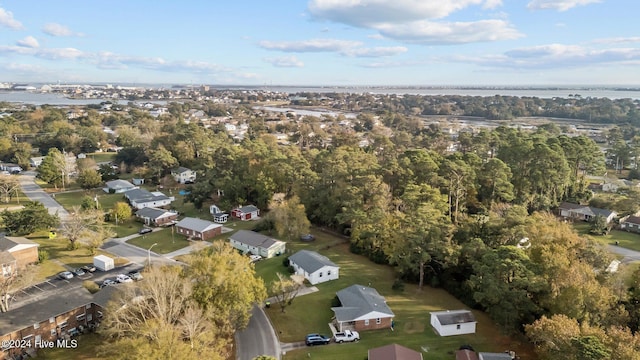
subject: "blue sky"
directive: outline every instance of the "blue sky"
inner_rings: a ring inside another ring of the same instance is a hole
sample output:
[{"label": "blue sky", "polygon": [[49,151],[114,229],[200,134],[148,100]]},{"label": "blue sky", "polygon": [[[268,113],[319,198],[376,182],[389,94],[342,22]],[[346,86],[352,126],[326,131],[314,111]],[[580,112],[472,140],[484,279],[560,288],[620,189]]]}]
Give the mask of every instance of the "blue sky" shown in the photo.
[{"label": "blue sky", "polygon": [[252,85],[559,85],[640,85],[640,28],[636,25],[640,2],[625,0],[254,0],[113,1],[41,0],[0,1],[0,82],[49,82],[82,83],[97,82],[130,83]]}]

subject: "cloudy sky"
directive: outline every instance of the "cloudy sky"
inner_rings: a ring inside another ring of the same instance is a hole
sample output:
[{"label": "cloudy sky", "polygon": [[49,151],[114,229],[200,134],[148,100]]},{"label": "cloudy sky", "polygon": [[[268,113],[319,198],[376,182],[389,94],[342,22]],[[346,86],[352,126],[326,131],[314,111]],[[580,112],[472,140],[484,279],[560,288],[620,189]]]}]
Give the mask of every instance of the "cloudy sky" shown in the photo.
[{"label": "cloudy sky", "polygon": [[195,0],[174,1],[0,0],[0,82],[100,82],[267,85],[640,85],[640,28],[636,25],[640,2],[627,0],[258,0],[211,1]]}]

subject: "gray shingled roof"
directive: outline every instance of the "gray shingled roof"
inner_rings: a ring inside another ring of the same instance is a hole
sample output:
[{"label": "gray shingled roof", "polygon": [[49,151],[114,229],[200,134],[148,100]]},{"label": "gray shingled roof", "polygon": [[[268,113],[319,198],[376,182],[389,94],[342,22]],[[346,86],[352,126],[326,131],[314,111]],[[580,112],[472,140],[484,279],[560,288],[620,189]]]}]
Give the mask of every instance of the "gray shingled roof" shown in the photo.
[{"label": "gray shingled roof", "polygon": [[131,188],[136,186],[134,185],[128,181],[120,179],[110,181],[106,182],[106,186],[109,188],[114,189],[118,189]]},{"label": "gray shingled roof", "polygon": [[93,299],[92,294],[82,286],[77,288],[72,288],[63,292],[54,293],[39,301],[28,304],[18,308],[11,309],[0,317],[0,336],[32,325],[67,312],[83,305],[91,303]]},{"label": "gray shingled roof", "polygon": [[182,166],[172,170],[173,173],[180,174],[192,170],[190,169]]},{"label": "gray shingled roof", "polygon": [[148,208],[143,208],[137,211],[136,211],[135,215],[139,217],[143,217],[152,219],[156,219],[160,217],[169,211],[161,209],[146,207]]},{"label": "gray shingled roof", "polygon": [[22,237],[14,237],[0,236],[0,251],[7,251],[15,246],[22,244],[34,245],[38,245],[38,244],[26,238]]},{"label": "gray shingled roof", "polygon": [[336,315],[336,319],[341,322],[354,320],[374,311],[387,314],[391,317],[395,315],[387,305],[384,298],[378,293],[376,289],[356,284],[337,292],[337,295],[341,303],[342,307],[333,307],[332,309]]},{"label": "gray shingled roof", "polygon": [[248,213],[260,210],[255,206],[253,205],[249,205],[238,208],[238,210],[244,213]]},{"label": "gray shingled roof", "polygon": [[178,222],[175,226],[181,227],[199,232],[203,232],[210,229],[215,228],[223,226],[209,221],[196,218],[186,217]]},{"label": "gray shingled roof", "polygon": [[240,230],[229,237],[229,239],[251,246],[265,248],[263,249],[268,249],[275,244],[279,242],[278,240],[274,239],[253,231],[245,230]]},{"label": "gray shingled roof", "polygon": [[326,257],[316,252],[312,251],[304,250],[300,250],[294,254],[289,257],[290,261],[296,264],[308,273],[311,274],[322,268],[326,266],[339,267]]},{"label": "gray shingled roof", "polygon": [[452,311],[446,311],[432,312],[439,320],[440,324],[445,325],[457,324],[464,323],[477,322],[472,312],[468,310],[454,310]]},{"label": "gray shingled roof", "polygon": [[170,198],[163,194],[159,195],[156,195],[144,189],[134,189],[125,192],[125,197],[130,200],[128,201],[143,202],[159,201],[168,199]]}]

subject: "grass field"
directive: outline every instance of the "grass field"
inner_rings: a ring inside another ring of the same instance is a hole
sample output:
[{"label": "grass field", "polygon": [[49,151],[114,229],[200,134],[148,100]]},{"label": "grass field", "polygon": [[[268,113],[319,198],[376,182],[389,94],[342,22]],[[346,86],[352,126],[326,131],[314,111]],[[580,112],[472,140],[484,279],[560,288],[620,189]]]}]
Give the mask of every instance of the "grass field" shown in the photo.
[{"label": "grass field", "polygon": [[633,250],[640,251],[640,234],[618,230],[611,230],[608,235],[600,236],[589,234],[590,224],[585,222],[575,222],[573,225],[577,232],[581,235],[589,236],[600,243],[607,245],[612,245],[618,242],[618,246]]},{"label": "grass field", "polygon": [[117,154],[116,152],[99,152],[97,153],[90,153],[86,154],[87,158],[91,158],[95,160],[97,162],[95,163],[105,162],[109,162],[114,160]]},{"label": "grass field", "polygon": [[104,342],[103,341],[99,334],[93,333],[77,336],[77,348],[73,349],[54,348],[52,349],[42,349],[37,352],[37,359],[54,360],[97,360],[101,358],[96,355],[96,347]]},{"label": "grass field", "polygon": [[[330,234],[313,231],[317,240],[311,243],[296,242],[288,243],[288,248],[293,252],[302,249],[316,250],[328,257],[340,267],[340,279],[317,285],[320,291],[297,298],[284,314],[277,306],[272,306],[267,312],[282,342],[294,342],[303,341],[306,334],[317,332],[330,335],[328,324],[333,316],[331,304],[336,292],[354,284],[374,287],[385,297],[389,306],[395,314],[395,332],[389,329],[361,332],[362,340],[357,343],[312,347],[290,352],[284,356],[285,360],[309,359],[366,359],[367,349],[392,343],[397,343],[422,352],[427,360],[448,360],[454,357],[453,352],[464,344],[470,344],[478,351],[488,351],[501,352],[508,349],[516,350],[523,360],[536,358],[528,344],[519,342],[501,334],[485,313],[474,311],[478,323],[476,334],[450,337],[438,337],[429,325],[429,312],[446,309],[463,309],[464,305],[444,290],[426,287],[420,292],[414,284],[406,284],[403,293],[391,289],[396,275],[392,268],[386,265],[375,264],[364,257],[350,253],[347,242]],[[287,273],[280,256],[274,259],[264,260],[256,264],[256,271],[266,282],[268,288],[277,271]]]},{"label": "grass field", "polygon": [[[27,237],[40,245],[38,250],[46,250],[49,254],[49,259],[38,265],[38,273],[35,280],[40,281],[56,274],[61,271],[79,267],[93,263],[93,255],[89,254],[87,249],[81,247],[75,250],[68,250],[68,240],[61,237],[53,239],[49,239],[47,234],[43,232],[38,232]],[[128,260],[121,258],[115,258],[115,265],[118,266],[128,263]],[[98,250],[96,255],[103,254],[112,257],[112,255],[102,251]]]},{"label": "grass field", "polygon": [[172,234],[170,228],[165,228],[165,229],[140,236],[127,241],[127,243],[137,246],[143,249],[149,249],[154,244],[158,244],[153,247],[152,251],[159,254],[166,254],[178,250],[187,246],[191,245],[191,242],[187,240],[185,236],[178,234]]},{"label": "grass field", "polygon": [[102,209],[107,210],[113,208],[114,204],[119,201],[126,202],[123,194],[107,194],[101,189],[94,189],[90,190],[81,190],[56,193],[55,196],[55,200],[60,203],[63,207],[69,211],[75,206],[80,206],[84,197],[87,196],[93,198],[97,197],[99,203]]}]

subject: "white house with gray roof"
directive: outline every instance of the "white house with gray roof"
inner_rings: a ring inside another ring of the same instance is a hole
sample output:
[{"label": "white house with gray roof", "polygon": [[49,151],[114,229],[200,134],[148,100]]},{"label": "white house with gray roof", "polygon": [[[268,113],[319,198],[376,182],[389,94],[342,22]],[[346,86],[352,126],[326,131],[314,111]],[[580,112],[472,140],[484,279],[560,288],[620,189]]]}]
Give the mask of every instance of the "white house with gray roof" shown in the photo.
[{"label": "white house with gray roof", "polygon": [[342,306],[330,308],[335,314],[334,322],[338,331],[343,331],[347,329],[354,330],[370,330],[387,328],[391,328],[393,323],[394,314],[388,306],[385,299],[378,293],[376,289],[356,284],[337,292],[336,294]]},{"label": "white house with gray roof", "polygon": [[441,311],[431,312],[431,324],[435,331],[441,336],[447,336],[467,334],[472,334],[476,332],[476,320],[472,312],[468,310],[447,310],[445,311]]},{"label": "white house with gray roof", "polygon": [[140,209],[150,207],[157,208],[170,205],[175,199],[175,197],[169,197],[161,192],[150,192],[144,189],[134,189],[124,193],[125,198],[129,201],[130,205],[136,209]]},{"label": "white house with gray roof", "polygon": [[230,244],[235,248],[245,253],[249,253],[255,255],[259,255],[265,258],[270,258],[284,253],[286,249],[286,243],[253,231],[245,230],[240,230],[229,237]]},{"label": "white house with gray roof", "polygon": [[309,281],[313,285],[331,280],[335,280],[339,278],[339,267],[325,256],[313,251],[301,250],[289,257],[290,264],[294,269],[296,274],[302,276]]},{"label": "white house with gray roof", "polygon": [[128,181],[120,179],[110,181],[106,182],[106,186],[103,189],[104,192],[109,193],[123,193],[131,190],[138,189],[138,185],[137,187]]}]

